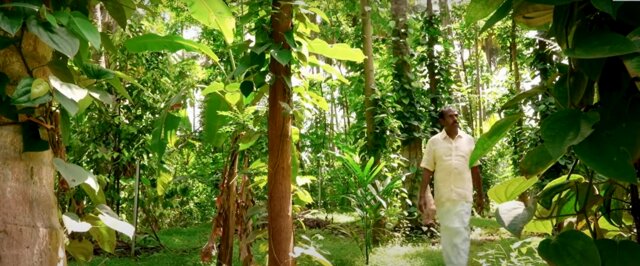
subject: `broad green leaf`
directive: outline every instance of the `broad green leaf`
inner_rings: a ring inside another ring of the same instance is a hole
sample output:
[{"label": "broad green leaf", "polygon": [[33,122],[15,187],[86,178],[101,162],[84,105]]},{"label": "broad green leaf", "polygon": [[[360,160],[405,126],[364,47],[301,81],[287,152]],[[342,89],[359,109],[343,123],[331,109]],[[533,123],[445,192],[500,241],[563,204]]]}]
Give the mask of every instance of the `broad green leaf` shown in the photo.
[{"label": "broad green leaf", "polygon": [[295,192],[295,196],[304,204],[309,204],[314,202],[314,201],[310,193],[307,191],[298,187]]},{"label": "broad green leaf", "polygon": [[228,6],[227,6],[223,0],[182,0],[188,6],[192,17],[207,26],[220,31],[223,35],[225,41],[228,45],[233,43],[235,28],[235,18]]},{"label": "broad green leaf", "polygon": [[512,98],[499,109],[503,110],[511,108],[517,106],[523,101],[527,99],[531,98],[545,92],[547,89],[542,86],[538,86],[528,90],[520,93]]},{"label": "broad green leaf", "polygon": [[334,78],[339,80],[345,84],[349,84],[350,82],[335,68],[331,65],[321,62],[314,56],[309,56],[308,59],[308,63],[312,65],[319,66],[325,72],[329,74]]},{"label": "broad green leaf", "polygon": [[550,91],[560,108],[569,108],[570,106],[570,89],[568,85],[568,77],[566,74],[561,76],[560,77],[553,86]]},{"label": "broad green leaf", "polygon": [[53,163],[57,171],[58,171],[71,187],[74,187],[83,183],[87,184],[95,191],[99,191],[99,186],[96,177],[92,173],[88,172],[81,167],[72,163],[68,163],[59,158],[54,158]]},{"label": "broad green leaf", "polygon": [[205,140],[217,147],[223,144],[229,134],[222,129],[224,127],[230,122],[230,117],[221,114],[219,112],[230,111],[231,107],[221,94],[216,92],[207,95],[205,99],[204,126],[204,132]]},{"label": "broad green leaf", "polygon": [[118,50],[117,49],[111,40],[110,36],[106,33],[104,32],[100,32],[100,36],[101,42],[106,51],[110,52],[111,53],[116,54]]},{"label": "broad green leaf", "polygon": [[251,147],[259,138],[261,134],[257,133],[253,133],[255,134],[246,134],[242,137],[239,140],[239,151],[242,151],[247,149]]},{"label": "broad green leaf", "polygon": [[174,142],[176,138],[177,131],[181,121],[181,118],[165,109],[163,113],[159,119],[155,122],[155,126],[152,132],[152,137],[150,146],[151,150],[157,154],[159,161],[162,158],[166,150],[167,146],[173,146]]},{"label": "broad green leaf", "polygon": [[101,204],[106,204],[106,199],[103,188],[98,191],[95,191],[91,186],[85,183],[82,184],[80,184],[80,186],[89,197],[91,201],[94,205]]},{"label": "broad green leaf", "polygon": [[63,27],[52,27],[51,25],[39,22],[34,18],[32,18],[27,20],[27,27],[29,31],[37,36],[42,41],[54,49],[64,54],[70,58],[74,57],[80,48],[80,44],[79,40],[66,29]]},{"label": "broad green leaf", "polygon": [[191,40],[188,40],[176,35],[171,35],[161,36],[150,33],[126,40],[124,44],[129,51],[134,53],[147,52],[156,52],[163,51],[176,52],[180,50],[185,50],[191,52],[199,52],[208,56],[217,63],[219,59],[215,54],[208,46]]},{"label": "broad green leaf", "polygon": [[288,65],[292,58],[292,55],[291,50],[285,49],[280,49],[278,50],[272,50],[271,55],[272,56],[281,64],[284,65]]},{"label": "broad green leaf", "polygon": [[547,234],[551,234],[551,233],[553,229],[553,225],[552,220],[537,220],[535,219],[531,221],[524,227],[524,232],[534,233]]},{"label": "broad green leaf", "polygon": [[95,207],[100,213],[97,217],[109,227],[128,236],[131,239],[136,229],[132,225],[126,222],[121,220],[116,213],[111,210],[107,205],[101,204]]},{"label": "broad green leaf", "polygon": [[224,84],[220,82],[213,82],[213,83],[206,87],[201,93],[204,97],[205,96],[213,92],[220,91],[224,89]]},{"label": "broad green leaf", "polygon": [[69,252],[74,258],[80,261],[88,261],[92,258],[93,254],[93,246],[92,242],[87,239],[78,240],[76,239],[71,239],[65,248],[65,251]]},{"label": "broad green leaf", "polygon": [[52,87],[57,91],[61,93],[69,99],[77,103],[88,95],[88,90],[81,87],[75,84],[63,82],[55,76],[52,75],[48,77]]},{"label": "broad green leaf", "polygon": [[64,213],[62,216],[63,223],[66,229],[69,233],[74,232],[86,232],[90,230],[92,226],[91,224],[80,220],[76,213],[69,212]]},{"label": "broad green leaf", "polygon": [[226,92],[224,98],[225,96],[225,99],[231,107],[237,106],[242,98],[242,94],[239,92]]},{"label": "broad green leaf", "polygon": [[309,52],[319,54],[331,58],[339,60],[345,60],[358,62],[362,62],[365,57],[361,49],[349,47],[347,44],[341,43],[333,44],[329,44],[325,41],[318,38],[307,42],[307,47]]},{"label": "broad green leaf", "polygon": [[71,28],[74,30],[87,41],[89,41],[95,49],[99,50],[101,46],[101,36],[99,32],[95,26],[81,13],[77,11],[73,11],[70,16]]},{"label": "broad green leaf", "polygon": [[80,67],[82,71],[89,79],[104,80],[114,79],[116,77],[115,76],[114,72],[99,65],[95,64],[87,63],[83,63]]},{"label": "broad green leaf", "polygon": [[513,3],[513,0],[507,0],[499,6],[499,7],[484,24],[479,33],[480,34],[484,32],[493,26],[498,22],[504,18],[511,12]]},{"label": "broad green leaf", "polygon": [[604,12],[609,14],[614,18],[616,18],[618,9],[619,9],[622,4],[623,3],[613,1],[611,0],[591,0],[592,5],[598,9]]},{"label": "broad green leaf", "polygon": [[573,190],[576,186],[577,180],[562,180],[562,182],[555,184],[551,186],[546,186],[538,195],[539,200],[539,204],[546,209],[550,210],[553,204],[558,202],[557,196],[568,190]]},{"label": "broad green leaf", "polygon": [[89,95],[105,104],[110,105],[114,104],[114,97],[110,94],[105,91],[101,90],[94,90],[93,89],[89,90]]},{"label": "broad green leaf", "polygon": [[30,97],[31,99],[35,99],[42,96],[46,94],[50,91],[50,86],[45,80],[38,78],[33,81],[33,83],[31,88]]},{"label": "broad green leaf", "polygon": [[573,109],[565,109],[552,114],[541,122],[541,135],[549,154],[553,157],[559,157],[565,154],[570,146],[580,143],[590,135],[594,131],[593,127],[599,120],[599,114],[596,112],[590,112],[586,113]]},{"label": "broad green leaf", "polygon": [[496,220],[499,224],[516,237],[520,237],[523,230],[525,226],[533,217],[535,210],[535,204],[530,207],[525,206],[524,202],[518,201],[508,201],[498,205],[495,212]]},{"label": "broad green leaf", "polygon": [[522,112],[517,114],[508,116],[495,123],[488,132],[480,136],[470,157],[469,163],[469,167],[472,167],[475,163],[492,149],[508,132],[511,127],[523,116]]},{"label": "broad green leaf", "polygon": [[601,265],[601,257],[597,248],[594,242],[590,237],[579,231],[575,230],[569,230],[561,233],[552,239],[548,238],[539,243],[538,250],[539,255],[551,265],[562,266],[597,266]]},{"label": "broad green leaf", "polygon": [[524,177],[519,177],[511,179],[502,182],[496,185],[489,189],[487,193],[489,198],[493,201],[497,203],[502,203],[514,200],[518,198],[518,196],[526,191],[531,187],[538,181],[538,177],[533,177],[528,179]]},{"label": "broad green leaf", "polygon": [[574,47],[568,48],[564,51],[567,56],[575,58],[602,58],[623,55],[640,51],[640,49],[628,38],[623,35],[609,31],[590,31],[584,27],[579,27],[576,29],[572,43]]},{"label": "broad green leaf", "polygon": [[96,216],[91,214],[89,214],[84,217],[84,220],[91,224],[92,228],[88,231],[92,237],[98,244],[102,249],[113,254],[115,252],[116,242],[116,231],[110,228]]},{"label": "broad green leaf", "polygon": [[249,80],[246,80],[241,83],[240,88],[241,91],[243,96],[245,97],[249,97],[249,95],[253,92],[255,87],[253,82]]},{"label": "broad green leaf", "polygon": [[306,92],[311,100],[312,103],[321,110],[323,111],[327,111],[329,110],[329,106],[326,100],[322,97],[314,92],[310,91],[307,90]]},{"label": "broad green leaf", "polygon": [[299,128],[295,126],[291,126],[291,140],[293,143],[297,143],[299,141],[300,137],[300,130]]},{"label": "broad green leaf", "polygon": [[79,111],[79,107],[77,103],[74,101],[68,98],[57,90],[55,90],[54,93],[54,99],[72,116],[76,115]]},{"label": "broad green leaf", "polygon": [[466,10],[464,19],[466,24],[472,24],[488,16],[496,10],[502,4],[507,1],[503,0],[471,0]]},{"label": "broad green leaf", "polygon": [[633,165],[633,155],[637,154],[639,148],[634,141],[640,133],[640,124],[631,122],[624,122],[613,128],[606,128],[598,127],[590,136],[580,143],[574,146],[574,150],[580,160],[599,173],[607,177],[623,182],[636,183],[636,178],[635,169]]},{"label": "broad green leaf", "polygon": [[560,156],[555,157],[550,154],[548,150],[544,145],[541,145],[529,150],[520,163],[520,171],[523,176],[528,177],[532,177],[541,174],[554,164],[560,157]]},{"label": "broad green leaf", "polygon": [[129,19],[136,9],[136,5],[130,0],[101,0],[107,10],[109,14],[118,24],[121,28],[126,29],[128,19]]},{"label": "broad green leaf", "polygon": [[21,15],[10,11],[4,10],[0,10],[0,28],[6,32],[9,33],[10,36],[14,36],[21,27],[22,26],[23,18]]},{"label": "broad green leaf", "polygon": [[118,78],[115,78],[107,80],[108,83],[111,84],[115,91],[117,93],[121,96],[125,97],[127,99],[132,102],[133,101],[131,97]]},{"label": "broad green leaf", "polygon": [[597,239],[595,242],[601,257],[602,261],[602,266],[632,266],[637,265],[640,260],[640,246],[638,243],[628,240],[618,240],[618,241],[610,239]]},{"label": "broad green leaf", "polygon": [[512,17],[519,24],[526,26],[526,27],[541,30],[545,30],[552,21],[554,15],[554,11],[555,7],[551,5],[529,2],[531,1],[520,1],[519,4],[514,5]]}]

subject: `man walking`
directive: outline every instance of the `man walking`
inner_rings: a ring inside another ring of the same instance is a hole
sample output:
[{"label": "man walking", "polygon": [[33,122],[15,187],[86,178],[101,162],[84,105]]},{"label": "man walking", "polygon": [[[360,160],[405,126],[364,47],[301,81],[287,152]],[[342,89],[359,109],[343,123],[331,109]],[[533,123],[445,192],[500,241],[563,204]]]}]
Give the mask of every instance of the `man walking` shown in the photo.
[{"label": "man walking", "polygon": [[[467,265],[470,241],[470,231],[469,226],[473,197],[472,185],[476,191],[475,198],[476,210],[479,214],[483,207],[484,199],[480,174],[477,164],[469,169],[469,158],[475,146],[474,138],[458,129],[458,112],[451,107],[444,107],[439,114],[439,122],[443,127],[443,131],[430,138],[428,142],[420,165],[423,169],[423,178],[420,189],[419,208],[423,214],[423,223],[433,225],[437,207],[440,226],[441,245],[445,263],[449,266],[460,266]],[[435,203],[430,187],[431,178],[434,178]]]}]

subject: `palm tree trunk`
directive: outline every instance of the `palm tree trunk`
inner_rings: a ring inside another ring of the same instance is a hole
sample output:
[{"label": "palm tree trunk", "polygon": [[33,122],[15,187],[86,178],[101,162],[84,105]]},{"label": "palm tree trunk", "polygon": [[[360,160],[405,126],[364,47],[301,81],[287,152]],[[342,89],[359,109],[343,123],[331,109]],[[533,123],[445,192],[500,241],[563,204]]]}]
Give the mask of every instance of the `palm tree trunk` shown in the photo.
[{"label": "palm tree trunk", "polygon": [[[65,240],[58,217],[58,211],[54,188],[55,173],[52,161],[53,157],[51,149],[40,152],[23,152],[23,132],[21,127],[18,123],[0,116],[0,192],[0,264],[7,265],[66,265]],[[0,72],[5,73],[10,81],[7,89],[10,93],[21,79],[29,76],[48,80],[50,72],[46,65],[52,59],[52,49],[42,42],[33,34],[23,31],[21,46],[10,46],[0,51]]]}]

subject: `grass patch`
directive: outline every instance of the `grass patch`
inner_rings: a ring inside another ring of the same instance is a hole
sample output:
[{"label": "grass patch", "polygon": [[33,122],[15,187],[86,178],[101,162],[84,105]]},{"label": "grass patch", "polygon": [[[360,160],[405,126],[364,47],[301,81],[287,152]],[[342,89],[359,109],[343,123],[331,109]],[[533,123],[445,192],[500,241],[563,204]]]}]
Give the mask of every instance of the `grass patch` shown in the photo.
[{"label": "grass patch", "polygon": [[[492,219],[472,217],[471,221],[472,233],[469,265],[545,265],[535,252],[539,238],[532,238],[524,242],[511,236]],[[176,265],[180,266],[203,265],[200,261],[200,249],[206,243],[210,230],[210,223],[186,228],[173,228],[161,230],[158,234],[165,248],[153,253],[145,253],[135,258],[110,255],[95,257],[91,262],[84,264],[70,260],[68,265],[146,265],[153,266]],[[330,214],[315,212],[307,215],[321,219],[333,220],[334,224],[322,229],[296,229],[296,246],[313,250],[323,256],[334,265],[365,265],[364,253],[360,248],[360,240],[349,236],[360,230],[354,228],[356,216],[349,214]],[[370,265],[378,266],[387,265],[431,265],[435,266],[444,265],[438,239],[423,238],[418,241],[397,240],[374,248],[370,254]],[[252,249],[256,265],[266,265],[267,241],[259,238],[254,244]],[[309,255],[303,255],[296,259],[297,265],[321,265]],[[138,240],[138,246],[155,245],[155,240],[148,237]],[[241,265],[238,259],[238,250],[237,245],[234,249],[234,265]],[[126,250],[119,253],[128,253]],[[353,230],[351,234],[346,231]],[[210,265],[215,265],[215,261]]]}]

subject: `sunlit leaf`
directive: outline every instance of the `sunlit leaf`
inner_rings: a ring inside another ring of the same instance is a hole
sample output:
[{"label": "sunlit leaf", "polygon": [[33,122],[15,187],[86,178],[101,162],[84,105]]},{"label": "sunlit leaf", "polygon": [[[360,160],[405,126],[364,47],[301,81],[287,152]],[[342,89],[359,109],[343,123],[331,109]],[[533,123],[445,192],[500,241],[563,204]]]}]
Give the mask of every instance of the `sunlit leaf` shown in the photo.
[{"label": "sunlit leaf", "polygon": [[205,99],[204,126],[204,140],[216,146],[222,145],[227,138],[228,133],[221,128],[225,126],[230,122],[230,118],[219,113],[222,112],[232,110],[225,98],[218,92],[214,92],[207,95]]},{"label": "sunlit leaf", "polygon": [[64,213],[62,216],[63,223],[66,229],[69,233],[74,232],[86,232],[90,230],[92,226],[91,224],[80,220],[76,213],[69,212]]},{"label": "sunlit leaf", "polygon": [[504,18],[511,12],[513,0],[507,0],[498,7],[498,8],[485,23],[479,32],[480,34],[484,32],[490,28],[498,22]]},{"label": "sunlit leaf", "polygon": [[102,249],[113,254],[115,252],[116,242],[116,231],[110,228],[96,216],[91,214],[89,214],[84,217],[84,220],[91,224],[92,227],[89,232],[93,239],[97,242],[101,249]]},{"label": "sunlit leaf", "polygon": [[537,177],[533,177],[528,179],[524,177],[518,177],[516,178],[510,179],[502,182],[490,188],[487,194],[491,200],[497,203],[502,203],[513,200],[517,199],[519,195],[526,191],[536,183],[537,183],[538,179]]},{"label": "sunlit leaf", "polygon": [[466,23],[472,24],[488,16],[498,8],[501,4],[505,2],[505,0],[471,0],[469,4],[465,13],[465,17],[464,18]]},{"label": "sunlit leaf", "polygon": [[235,24],[235,18],[228,6],[227,6],[223,0],[183,0],[184,3],[189,6],[189,10],[193,18],[207,26],[222,32],[224,39],[227,44],[231,44],[234,38]]},{"label": "sunlit leaf", "polygon": [[339,60],[345,60],[349,61],[362,62],[365,57],[361,49],[356,48],[352,48],[346,44],[342,43],[333,44],[329,44],[325,41],[318,38],[307,42],[307,47],[309,52],[319,54],[331,58]]},{"label": "sunlit leaf", "polygon": [[519,113],[514,115],[508,116],[495,123],[489,131],[484,134],[480,136],[470,157],[469,162],[469,167],[473,166],[479,159],[486,154],[506,135],[511,127],[522,117],[523,113]]},{"label": "sunlit leaf", "polygon": [[131,239],[135,231],[134,227],[130,224],[126,222],[121,220],[116,213],[111,210],[107,205],[101,204],[95,207],[100,213],[98,216],[107,226],[113,229],[126,235]]},{"label": "sunlit leaf", "polygon": [[180,50],[183,50],[191,52],[199,52],[208,56],[217,63],[219,59],[215,54],[208,46],[191,40],[188,40],[176,35],[171,35],[161,36],[150,33],[126,40],[124,44],[127,49],[133,53],[148,52],[156,52],[163,51],[176,52]]},{"label": "sunlit leaf", "polygon": [[54,158],[53,163],[57,171],[58,171],[71,187],[74,187],[83,183],[87,184],[95,191],[99,191],[99,186],[96,177],[92,174],[81,167],[72,163],[68,163],[59,158]]}]

